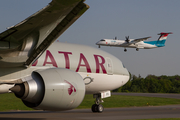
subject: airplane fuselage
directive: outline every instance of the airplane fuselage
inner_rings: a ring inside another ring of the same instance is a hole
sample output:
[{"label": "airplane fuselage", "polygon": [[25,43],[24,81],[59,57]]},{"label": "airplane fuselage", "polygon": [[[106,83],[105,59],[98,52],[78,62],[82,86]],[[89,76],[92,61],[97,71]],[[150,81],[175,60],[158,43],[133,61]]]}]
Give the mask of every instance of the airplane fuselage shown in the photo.
[{"label": "airplane fuselage", "polygon": [[[120,87],[124,85],[129,79],[129,73],[125,67],[124,69],[122,62],[114,56],[99,49],[87,46],[75,44],[56,42],[55,42],[48,48],[36,62],[35,61],[31,68],[26,69],[18,68],[11,68],[11,71],[5,70],[10,68],[1,68],[5,71],[0,73],[0,79],[3,80],[13,80],[21,78],[26,78],[24,77],[28,76],[34,71],[42,69],[55,68],[63,68],[72,70],[80,74],[82,77],[86,86],[86,93],[94,94],[95,93],[99,93],[105,91],[109,91]],[[16,70],[19,69],[18,71]],[[13,72],[16,71],[18,72]]]},{"label": "airplane fuselage", "polygon": [[[157,46],[156,43],[148,44],[150,43],[142,41],[134,44],[127,45],[127,43],[123,40],[119,40],[108,39],[104,39],[100,40],[100,41],[96,43],[96,45],[105,46],[121,47],[127,48],[125,47],[133,48],[148,49],[160,47],[161,46]],[[130,39],[129,43],[132,43],[130,42],[134,40],[135,39]],[[163,47],[162,45],[161,47]]]},{"label": "airplane fuselage", "polygon": [[98,49],[82,45],[65,43],[56,42],[33,64],[32,68],[35,68],[39,69],[45,67],[56,67],[70,69],[77,72],[78,73],[82,76],[86,85],[86,93],[95,93],[110,90],[112,90],[122,86],[129,80],[129,73],[126,68],[123,67],[123,65],[120,60],[110,54],[107,53]]},{"label": "airplane fuselage", "polygon": [[149,49],[161,47],[164,47],[165,45],[166,40],[168,35],[173,33],[171,32],[168,33],[162,32],[157,35],[159,35],[161,36],[157,39],[159,40],[153,41],[144,41],[150,38],[152,37],[147,37],[136,39],[129,39],[129,35],[127,38],[126,36],[126,40],[108,39],[103,39],[97,42],[96,45],[98,45],[100,49],[100,46],[107,46],[120,47],[124,47],[125,49],[124,48],[125,53],[127,50],[126,48],[136,48],[137,52],[140,49]]}]

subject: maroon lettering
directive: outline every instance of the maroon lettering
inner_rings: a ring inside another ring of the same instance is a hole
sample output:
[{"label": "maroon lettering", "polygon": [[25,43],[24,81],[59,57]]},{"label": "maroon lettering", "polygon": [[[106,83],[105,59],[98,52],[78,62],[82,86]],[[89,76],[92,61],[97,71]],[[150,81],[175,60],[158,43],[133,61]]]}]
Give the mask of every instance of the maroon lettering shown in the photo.
[{"label": "maroon lettering", "polygon": [[[96,64],[96,73],[100,73],[100,66],[104,74],[107,74],[106,70],[103,64],[105,63],[105,60],[102,56],[98,55],[94,55],[95,60]],[[100,64],[99,58],[100,58],[102,62]]]},{"label": "maroon lettering", "polygon": [[[80,54],[80,58],[78,66],[76,70],[76,72],[78,72],[80,67],[81,66],[87,67],[86,68],[88,73],[91,73],[91,69],[89,64],[87,60],[83,54],[81,52]],[[84,64],[82,64],[82,59],[84,62]]]},{"label": "maroon lettering", "polygon": [[38,60],[36,60],[32,65],[32,66],[36,66],[38,62]]},{"label": "maroon lettering", "polygon": [[[104,57],[103,57],[100,55],[94,55],[94,57],[96,65],[96,73],[100,73],[101,69],[103,73],[103,74],[107,74],[104,64],[105,64],[105,60]],[[80,53],[80,57],[78,66],[77,67],[76,72],[78,72],[81,66],[82,67],[86,67],[87,73],[91,73],[91,68],[86,58],[83,54],[84,53]],[[56,62],[53,56],[49,50],[46,50],[46,54],[45,59],[43,65],[44,66],[48,64],[50,64],[54,66],[54,67],[58,67]],[[65,67],[66,69],[70,69],[70,60],[69,55],[72,55],[72,52],[70,52],[58,51],[59,54],[63,54],[65,59]],[[32,65],[32,66],[36,66],[38,64],[38,60],[36,60]]]},{"label": "maroon lettering", "polygon": [[[51,64],[55,67],[58,67],[56,62],[53,56],[49,50],[48,51],[47,49],[46,54],[45,60],[43,66],[45,66],[47,64]],[[47,62],[48,56],[50,58],[51,62]]]},{"label": "maroon lettering", "polygon": [[71,54],[72,56],[72,53],[71,52],[67,52],[59,51],[57,52],[61,54],[62,53],[63,53],[65,58],[66,66],[67,69],[70,69],[70,64],[69,55],[67,54]]}]

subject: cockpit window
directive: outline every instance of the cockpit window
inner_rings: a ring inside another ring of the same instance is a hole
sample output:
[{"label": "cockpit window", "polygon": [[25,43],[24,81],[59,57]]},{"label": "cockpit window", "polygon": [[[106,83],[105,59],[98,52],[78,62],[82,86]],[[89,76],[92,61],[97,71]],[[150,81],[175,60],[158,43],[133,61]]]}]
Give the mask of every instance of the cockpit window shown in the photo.
[{"label": "cockpit window", "polygon": [[124,64],[123,63],[123,67],[126,68]]},{"label": "cockpit window", "polygon": [[99,40],[102,41],[106,41],[104,40]]}]

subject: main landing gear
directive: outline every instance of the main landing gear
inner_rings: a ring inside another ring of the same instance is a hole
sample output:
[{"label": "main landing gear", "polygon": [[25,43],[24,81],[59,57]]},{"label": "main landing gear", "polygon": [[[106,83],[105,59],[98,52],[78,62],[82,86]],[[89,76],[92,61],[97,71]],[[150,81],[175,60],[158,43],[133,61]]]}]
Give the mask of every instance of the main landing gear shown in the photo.
[{"label": "main landing gear", "polygon": [[99,104],[103,102],[103,100],[101,98],[101,94],[93,94],[93,97],[96,98],[95,104],[93,104],[91,108],[92,112],[97,112],[101,113],[105,110],[104,109],[103,105]]},{"label": "main landing gear", "polygon": [[[127,52],[127,49],[125,47],[124,52]],[[139,51],[139,48],[136,48],[136,51]]]}]

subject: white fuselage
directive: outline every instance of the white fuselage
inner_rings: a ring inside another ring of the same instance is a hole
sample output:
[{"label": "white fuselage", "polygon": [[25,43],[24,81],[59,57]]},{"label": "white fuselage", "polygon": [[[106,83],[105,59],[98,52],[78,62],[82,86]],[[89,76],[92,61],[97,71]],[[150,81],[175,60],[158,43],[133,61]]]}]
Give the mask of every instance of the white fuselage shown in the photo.
[{"label": "white fuselage", "polygon": [[[107,39],[103,39],[99,41],[95,44],[97,45],[106,46],[121,47],[128,48],[128,47],[131,48],[135,48],[148,49],[154,48],[158,47],[155,45],[144,43],[143,41],[133,44],[126,44],[128,43],[124,40],[119,40]],[[130,39],[129,43],[132,43],[130,42],[134,40],[135,39]]]},{"label": "white fuselage", "polygon": [[[101,92],[105,91],[109,91],[120,87],[124,85],[129,79],[129,73],[125,67],[124,69],[122,62],[118,59],[110,54],[98,49],[82,45],[72,44],[66,43],[57,42],[53,43],[31,67],[27,69],[18,68],[4,68],[0,71],[5,71],[0,73],[0,79],[3,80],[10,80],[24,78],[29,75],[34,71],[41,69],[53,68],[53,67],[70,69],[80,74],[84,80],[84,82],[86,86],[86,93],[92,93],[92,94]],[[20,70],[17,72],[12,72],[17,70],[18,69]],[[10,71],[9,71],[5,69],[10,69]]]}]

